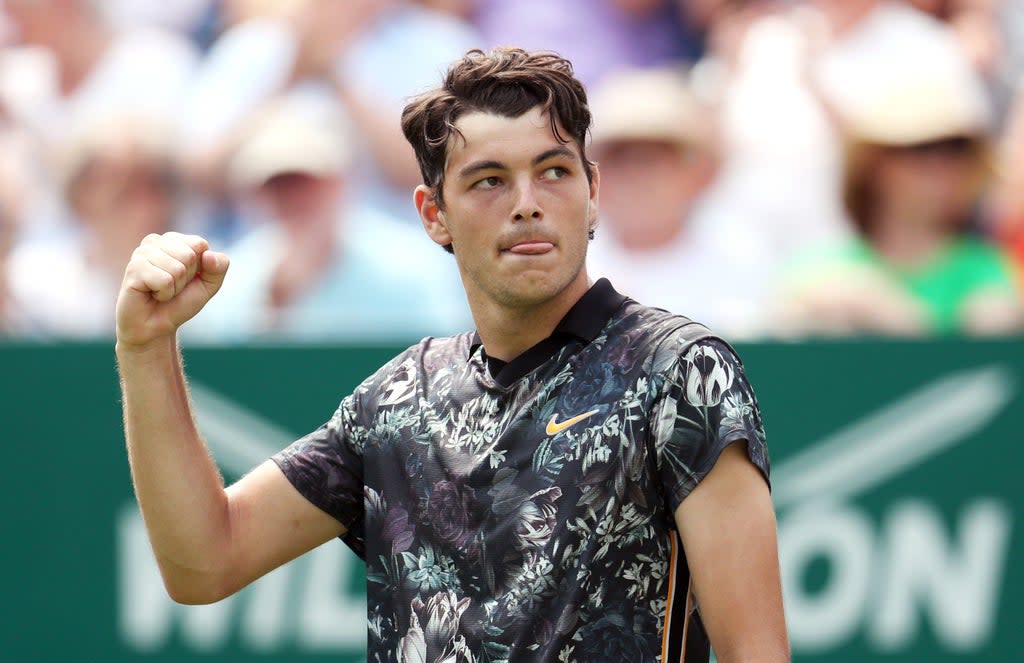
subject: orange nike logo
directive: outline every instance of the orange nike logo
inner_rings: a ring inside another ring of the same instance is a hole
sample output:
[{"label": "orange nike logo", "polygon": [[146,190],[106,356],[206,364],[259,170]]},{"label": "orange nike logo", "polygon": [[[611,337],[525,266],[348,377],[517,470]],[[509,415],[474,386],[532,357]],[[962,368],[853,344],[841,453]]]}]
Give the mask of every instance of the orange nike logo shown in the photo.
[{"label": "orange nike logo", "polygon": [[546,426],[545,431],[547,435],[554,435],[559,433],[597,413],[598,409],[595,409],[573,417],[561,422],[556,422],[557,414],[552,416]]}]

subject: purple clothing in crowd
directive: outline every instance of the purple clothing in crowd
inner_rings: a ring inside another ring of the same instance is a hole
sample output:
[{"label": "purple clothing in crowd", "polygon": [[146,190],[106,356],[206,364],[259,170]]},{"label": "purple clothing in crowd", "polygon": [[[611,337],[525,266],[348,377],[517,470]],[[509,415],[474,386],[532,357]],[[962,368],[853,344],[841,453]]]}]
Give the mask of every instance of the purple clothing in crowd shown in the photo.
[{"label": "purple clothing in crowd", "polygon": [[623,66],[648,66],[694,57],[699,50],[692,37],[687,37],[672,3],[666,2],[662,9],[645,17],[635,17],[617,8],[612,0],[515,0],[479,0],[476,23],[488,44],[517,46],[530,50],[553,50],[572,61],[577,75],[585,85],[592,85],[610,70]]}]

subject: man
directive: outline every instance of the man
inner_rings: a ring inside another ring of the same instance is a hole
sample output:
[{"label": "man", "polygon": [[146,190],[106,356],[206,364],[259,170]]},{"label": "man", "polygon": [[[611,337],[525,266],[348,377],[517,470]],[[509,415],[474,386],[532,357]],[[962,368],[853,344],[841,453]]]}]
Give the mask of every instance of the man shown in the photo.
[{"label": "man", "polygon": [[475,50],[451,67],[442,87],[417,98],[403,112],[403,130],[415,149],[424,179],[414,196],[427,235],[454,254],[478,332],[424,340],[396,357],[347,396],[329,421],[225,490],[191,417],[174,331],[217,293],[229,262],[199,238],[176,235],[147,238],[129,263],[118,307],[118,358],[123,381],[126,433],[137,495],[168,591],[179,602],[219,601],[273,568],[340,535],[368,563],[369,661],[629,661],[708,660],[708,637],[720,661],[788,661],[764,438],[755,398],[731,349],[698,324],[622,297],[605,280],[591,286],[584,266],[588,236],[596,218],[600,177],[583,150],[590,119],[585,93],[568,62],[554,55],[502,49],[486,54]]},{"label": "man", "polygon": [[601,232],[589,247],[587,264],[590,275],[609,277],[619,291],[646,304],[687,315],[732,338],[754,335],[764,324],[757,288],[751,287],[759,252],[722,231],[731,219],[726,219],[731,202],[721,195],[716,176],[720,157],[715,106],[701,100],[695,93],[685,70],[674,68],[622,69],[603,78],[587,95],[595,119],[591,152],[601,168]]},{"label": "man", "polygon": [[431,243],[422,233],[356,198],[353,182],[359,168],[353,147],[352,128],[333,94],[310,86],[267,102],[244,129],[228,161],[228,179],[248,214],[248,230],[230,247],[232,276],[226,283],[216,306],[208,307],[183,329],[185,339],[232,341],[287,339],[310,341],[406,340],[428,334],[450,334],[466,329],[469,317],[455,265],[441,250],[425,254]]}]

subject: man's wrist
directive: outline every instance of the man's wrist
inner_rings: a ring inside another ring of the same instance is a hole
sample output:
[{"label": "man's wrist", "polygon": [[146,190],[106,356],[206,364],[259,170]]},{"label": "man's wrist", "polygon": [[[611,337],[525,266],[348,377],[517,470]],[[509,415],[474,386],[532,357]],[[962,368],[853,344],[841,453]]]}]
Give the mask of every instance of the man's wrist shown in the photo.
[{"label": "man's wrist", "polygon": [[158,337],[145,342],[138,343],[128,342],[118,336],[115,341],[115,354],[120,361],[130,360],[135,361],[157,360],[170,354],[177,355],[177,334]]}]

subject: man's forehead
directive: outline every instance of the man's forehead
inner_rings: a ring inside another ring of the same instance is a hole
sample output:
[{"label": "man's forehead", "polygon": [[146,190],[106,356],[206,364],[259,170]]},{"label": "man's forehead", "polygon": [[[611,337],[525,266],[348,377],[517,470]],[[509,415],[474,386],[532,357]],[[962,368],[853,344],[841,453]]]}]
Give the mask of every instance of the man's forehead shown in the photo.
[{"label": "man's forehead", "polygon": [[[563,141],[556,135],[549,114],[541,111],[538,106],[517,117],[511,117],[483,111],[472,111],[460,117],[454,124],[458,132],[452,134],[447,147],[447,160],[446,169],[457,163],[477,158],[498,159],[503,155],[539,153],[555,147],[564,146],[580,156],[574,141]],[[558,132],[563,137],[569,137],[568,133],[558,124]]]}]

